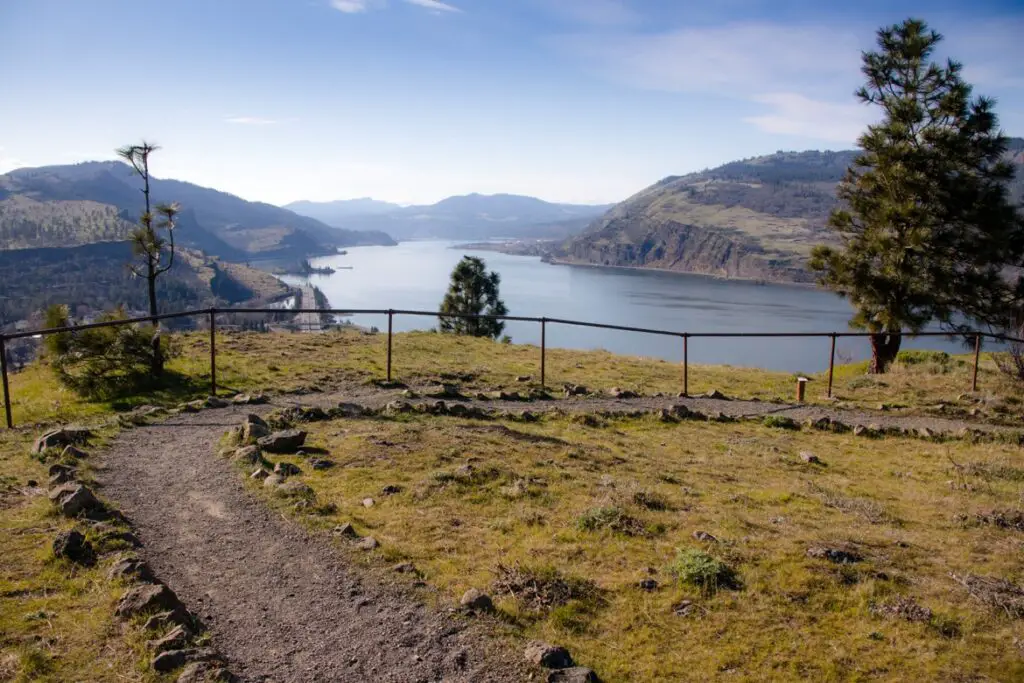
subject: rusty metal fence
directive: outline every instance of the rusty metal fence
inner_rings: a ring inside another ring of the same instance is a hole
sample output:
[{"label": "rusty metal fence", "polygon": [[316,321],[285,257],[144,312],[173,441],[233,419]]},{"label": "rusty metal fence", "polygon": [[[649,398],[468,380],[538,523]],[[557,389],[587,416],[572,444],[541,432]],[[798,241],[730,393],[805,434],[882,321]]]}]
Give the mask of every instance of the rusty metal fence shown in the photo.
[{"label": "rusty metal fence", "polygon": [[[827,396],[832,397],[837,338],[867,338],[873,335],[868,332],[683,332],[543,317],[440,314],[435,311],[423,311],[392,309],[331,309],[209,308],[145,317],[18,332],[10,334],[0,334],[0,374],[2,378],[3,401],[7,428],[13,428],[13,423],[6,348],[6,343],[12,340],[108,327],[150,323],[157,321],[184,318],[207,318],[210,340],[210,395],[217,393],[216,358],[217,314],[312,314],[342,316],[357,315],[387,315],[386,380],[392,382],[393,325],[395,316],[413,316],[437,318],[494,319],[505,321],[536,323],[540,325],[540,349],[539,366],[541,387],[546,386],[546,331],[549,324],[583,327],[673,337],[679,339],[682,347],[681,392],[683,396],[689,395],[689,348],[691,339],[736,338],[820,338],[830,340],[830,348]],[[973,340],[974,351],[971,390],[978,391],[978,372],[982,339],[1024,344],[1024,339],[977,331],[954,334],[928,331],[913,334],[905,333],[909,337],[960,337],[966,341]]]}]

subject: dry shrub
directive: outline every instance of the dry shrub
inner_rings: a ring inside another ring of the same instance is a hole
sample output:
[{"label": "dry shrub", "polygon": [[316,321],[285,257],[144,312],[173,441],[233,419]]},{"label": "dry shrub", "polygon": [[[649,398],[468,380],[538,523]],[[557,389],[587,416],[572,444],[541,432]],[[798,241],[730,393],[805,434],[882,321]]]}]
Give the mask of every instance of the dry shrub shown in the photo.
[{"label": "dry shrub", "polygon": [[1015,619],[1024,618],[1024,589],[1017,585],[1005,579],[970,574],[960,575],[952,573],[951,578],[962,585],[974,599],[986,606],[1002,611],[1009,617]]},{"label": "dry shrub", "polygon": [[1024,531],[1024,511],[1019,509],[1007,510],[994,509],[990,511],[984,511],[977,513],[976,519],[979,524],[995,526],[1002,529],[1009,529],[1019,531]]},{"label": "dry shrub", "polygon": [[575,600],[587,602],[598,602],[600,598],[600,589],[591,581],[577,577],[563,575],[557,568],[550,566],[523,567],[518,562],[512,566],[498,564],[495,570],[497,577],[493,583],[494,593],[510,595],[517,600],[523,608],[536,612],[543,612]]},{"label": "dry shrub", "polygon": [[874,524],[892,523],[896,521],[882,504],[869,498],[844,496],[837,491],[812,483],[808,488],[825,506],[837,509],[847,513],[856,514]]},{"label": "dry shrub", "polygon": [[905,596],[898,596],[871,608],[872,612],[877,616],[890,619],[899,619],[911,622],[930,622],[933,615],[932,610],[919,604],[912,598]]}]

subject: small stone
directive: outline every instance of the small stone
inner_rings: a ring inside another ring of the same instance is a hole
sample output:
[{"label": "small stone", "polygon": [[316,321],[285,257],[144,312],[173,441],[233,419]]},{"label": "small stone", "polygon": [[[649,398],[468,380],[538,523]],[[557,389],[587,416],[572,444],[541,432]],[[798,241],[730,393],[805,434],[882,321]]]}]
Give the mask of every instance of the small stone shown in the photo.
[{"label": "small stone", "polygon": [[694,606],[692,600],[683,600],[672,607],[673,613],[677,616],[684,617],[689,615],[693,610]]},{"label": "small stone", "polygon": [[374,506],[375,502],[373,498],[367,497],[362,500],[362,505],[367,508],[372,507]]},{"label": "small stone", "polygon": [[599,679],[593,670],[585,667],[571,667],[569,668],[557,669],[550,672],[546,679],[548,683],[598,683]]},{"label": "small stone", "polygon": [[821,460],[813,453],[806,451],[802,451],[799,455],[800,459],[804,462],[808,464],[812,464],[819,465],[823,464]]},{"label": "small stone", "polygon": [[275,464],[273,472],[284,477],[297,475],[301,473],[301,471],[299,467],[291,463],[283,462],[279,462]]},{"label": "small stone", "polygon": [[[286,480],[276,488],[276,494],[285,497],[315,499],[315,491],[307,484],[298,480]],[[271,475],[272,478],[280,475]]]},{"label": "small stone", "polygon": [[61,455],[62,459],[69,460],[76,460],[83,459],[88,457],[88,453],[72,445],[69,445],[64,448]]},{"label": "small stone", "polygon": [[63,515],[69,517],[75,517],[82,513],[101,509],[102,505],[91,491],[83,485],[75,483],[65,483],[49,491],[49,498],[58,508]]},{"label": "small stone", "polygon": [[638,394],[632,391],[626,390],[617,387],[613,387],[609,392],[609,395],[614,398],[619,399],[628,399],[637,398]]},{"label": "small stone", "polygon": [[575,666],[572,658],[568,651],[563,647],[551,645],[540,641],[531,641],[527,646],[524,653],[527,661],[535,665],[553,669],[565,669]]},{"label": "small stone", "polygon": [[249,475],[251,479],[258,480],[264,480],[270,476],[270,472],[268,472],[264,467],[260,467],[256,469]]},{"label": "small stone", "polygon": [[45,433],[36,439],[33,445],[32,452],[38,454],[52,448],[85,443],[92,435],[91,431],[87,429],[79,427],[65,427],[60,429],[55,430]]},{"label": "small stone", "polygon": [[475,588],[471,588],[465,592],[459,603],[464,607],[475,610],[487,612],[492,611],[494,607],[492,599],[486,594]]},{"label": "small stone", "polygon": [[454,403],[448,407],[448,415],[455,417],[464,417],[468,416],[469,412],[469,408],[465,404],[459,403]]},{"label": "small stone", "polygon": [[381,491],[382,495],[386,496],[399,494],[403,491],[403,487],[394,484],[390,484],[383,487]]},{"label": "small stone", "polygon": [[537,422],[539,418],[537,415],[529,411],[524,410],[518,415],[518,419],[524,422],[532,423],[533,422]]},{"label": "small stone", "polygon": [[385,414],[390,415],[400,414],[412,412],[413,409],[411,404],[406,401],[394,401],[389,403],[385,407]]},{"label": "small stone", "polygon": [[335,527],[332,531],[335,535],[354,539],[359,537],[351,523],[346,522]]},{"label": "small stone", "polygon": [[721,392],[717,390],[711,390],[704,394],[705,398],[717,400],[729,400],[728,397]]},{"label": "small stone", "polygon": [[847,564],[860,562],[863,558],[859,554],[852,550],[844,548],[825,546],[822,545],[818,546],[812,546],[807,549],[807,556],[818,559],[824,559],[837,564]]},{"label": "small stone", "polygon": [[232,456],[233,461],[254,464],[259,463],[261,456],[261,452],[258,446],[250,445],[235,450]]},{"label": "small stone", "polygon": [[696,540],[705,542],[718,543],[718,538],[705,531],[698,530],[693,532],[692,537]]},{"label": "small stone", "polygon": [[170,631],[160,638],[148,642],[147,645],[152,651],[159,653],[171,650],[178,650],[184,648],[191,639],[193,635],[191,631],[182,625],[176,625]]},{"label": "small stone", "polygon": [[230,403],[226,400],[216,396],[209,396],[205,401],[205,408],[216,409],[226,408]]},{"label": "small stone", "polygon": [[658,586],[658,582],[652,578],[645,578],[639,581],[638,586],[643,590],[650,592],[657,590]]},{"label": "small stone", "polygon": [[328,459],[317,458],[313,458],[308,461],[313,470],[323,470],[328,469],[334,466],[336,464],[334,462]]},{"label": "small stone", "polygon": [[95,562],[95,554],[91,545],[80,532],[73,530],[58,533],[51,546],[55,557],[66,559],[74,563],[89,566]]},{"label": "small stone", "polygon": [[160,653],[153,659],[151,666],[157,673],[167,673],[193,662],[201,662],[220,661],[216,651],[211,648],[188,648],[190,649],[171,650]]},{"label": "small stone", "polygon": [[416,573],[415,566],[410,562],[405,562],[394,565],[391,569],[395,572],[398,573]]},{"label": "small stone", "polygon": [[151,610],[185,611],[184,606],[173,591],[163,584],[143,584],[128,590],[121,598],[116,609],[115,614],[120,617],[127,618],[135,616]]},{"label": "small stone", "polygon": [[285,477],[279,474],[269,474],[263,481],[263,485],[268,488],[273,488],[281,485],[285,482]]},{"label": "small stone", "polygon": [[66,483],[74,481],[76,476],[76,471],[74,468],[66,467],[62,467],[56,470],[49,478],[48,483],[51,488],[59,486]]},{"label": "small stone", "polygon": [[164,632],[169,628],[180,625],[190,629],[193,624],[193,620],[190,614],[184,609],[178,609],[159,612],[149,617],[144,624],[143,628],[148,631]]},{"label": "small stone", "polygon": [[368,536],[361,539],[356,545],[358,549],[366,551],[370,551],[376,549],[380,543],[372,536]]},{"label": "small stone", "polygon": [[242,426],[240,437],[243,443],[250,443],[271,434],[268,424],[256,414],[249,414]]},{"label": "small stone", "polygon": [[186,665],[181,671],[175,683],[234,683],[238,679],[228,671],[225,667],[221,666],[216,662],[193,662]]},{"label": "small stone", "polygon": [[128,580],[136,580],[144,582],[151,582],[155,581],[155,577],[152,571],[146,563],[140,559],[133,557],[121,557],[111,567],[107,575],[109,580],[121,579]]},{"label": "small stone", "polygon": [[916,435],[920,438],[925,439],[932,439],[935,437],[935,433],[930,429],[926,427],[920,427],[915,430]]},{"label": "small stone", "polygon": [[292,429],[279,431],[258,439],[257,444],[263,449],[272,453],[293,453],[299,449],[304,443],[308,433],[304,431]]},{"label": "small stone", "polygon": [[521,375],[516,377],[516,381],[519,382],[528,382],[532,380],[531,376],[527,375]]}]

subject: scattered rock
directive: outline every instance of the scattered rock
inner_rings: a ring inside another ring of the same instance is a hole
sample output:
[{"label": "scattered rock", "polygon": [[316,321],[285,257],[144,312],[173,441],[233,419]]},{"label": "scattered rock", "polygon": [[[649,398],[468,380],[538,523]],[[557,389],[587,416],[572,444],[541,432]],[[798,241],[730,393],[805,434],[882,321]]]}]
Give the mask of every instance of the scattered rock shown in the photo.
[{"label": "scattered rock", "polygon": [[189,663],[184,667],[176,680],[176,683],[234,683],[238,679],[217,662],[209,662],[204,661]]},{"label": "scattered rock", "polygon": [[335,527],[332,531],[335,535],[354,539],[359,537],[352,524],[347,522]]},{"label": "scattered rock", "polygon": [[75,468],[62,465],[54,465],[50,467],[50,476],[48,481],[50,488],[55,487],[75,480],[77,472]]},{"label": "scattered rock", "polygon": [[372,507],[374,506],[375,502],[373,498],[367,497],[362,500],[362,505],[367,508]]},{"label": "scattered rock", "polygon": [[814,429],[821,431],[826,431],[830,430],[831,426],[831,420],[827,417],[823,417],[812,420],[810,420],[808,426]]},{"label": "scattered rock", "polygon": [[419,398],[419,394],[411,389],[406,389],[401,394],[404,398],[409,399],[415,399]]},{"label": "scattered rock", "polygon": [[149,641],[147,645],[150,649],[156,653],[160,653],[171,650],[179,650],[185,648],[193,636],[192,631],[182,625],[176,625],[161,638]]},{"label": "scattered rock", "polygon": [[284,475],[276,474],[269,474],[263,481],[263,485],[268,488],[272,488],[280,486],[284,483],[285,479]]},{"label": "scattered rock", "polygon": [[655,579],[651,578],[644,578],[638,582],[638,587],[645,591],[652,592],[658,589],[658,583]]},{"label": "scattered rock", "polygon": [[313,458],[308,461],[313,470],[323,470],[328,469],[334,466],[335,464],[332,460],[319,458]]},{"label": "scattered rock", "polygon": [[293,453],[299,449],[304,443],[307,436],[306,431],[291,429],[276,432],[267,436],[258,439],[257,443],[264,450],[273,453]]},{"label": "scattered rock", "polygon": [[89,488],[81,484],[68,482],[53,489],[49,492],[49,497],[63,515],[69,517],[75,517],[84,512],[89,512],[101,509],[102,505]]},{"label": "scattered rock", "polygon": [[155,610],[177,612],[177,611],[186,612],[184,606],[173,591],[163,584],[142,584],[128,590],[121,598],[115,612],[118,617],[129,618],[146,612]]},{"label": "scattered rock", "polygon": [[698,530],[693,532],[692,537],[696,540],[705,542],[718,543],[718,538],[705,531]]},{"label": "scattered rock", "polygon": [[254,414],[249,414],[242,426],[241,438],[243,442],[248,443],[255,441],[270,434],[270,430],[268,424],[261,418]]},{"label": "scattered rock", "polygon": [[455,417],[465,417],[469,414],[469,409],[466,405],[459,403],[453,403],[448,409],[448,415]]},{"label": "scattered rock", "polygon": [[232,398],[231,402],[237,405],[260,405],[268,402],[268,398],[262,394],[238,394]]},{"label": "scattered rock", "polygon": [[414,565],[410,562],[405,562],[394,565],[391,569],[395,572],[398,573],[416,573],[416,569]]},{"label": "scattered rock", "polygon": [[92,436],[92,432],[86,428],[76,427],[65,427],[53,431],[47,432],[37,438],[33,445],[32,452],[38,454],[52,448],[56,448],[85,443]]},{"label": "scattered rock", "polygon": [[531,641],[527,646],[524,653],[526,660],[535,665],[553,669],[565,669],[575,666],[572,658],[568,651],[563,647],[551,645],[540,641]]},{"label": "scattered rock", "polygon": [[460,601],[461,605],[469,609],[486,612],[491,612],[494,608],[492,599],[486,594],[475,588],[471,588],[464,593]]},{"label": "scattered rock", "polygon": [[911,622],[929,622],[933,615],[932,610],[919,604],[912,598],[904,596],[898,596],[873,607],[870,610],[877,616],[893,619],[901,619]]},{"label": "scattered rock", "polygon": [[658,411],[658,415],[661,422],[672,423],[677,422],[678,418],[668,409],[663,408]]},{"label": "scattered rock", "polygon": [[270,472],[268,472],[264,467],[259,467],[250,474],[250,478],[256,480],[264,480],[270,476]]},{"label": "scattered rock", "polygon": [[637,398],[639,395],[635,392],[629,390],[625,390],[615,387],[608,392],[611,397],[617,399],[630,399]]},{"label": "scattered rock", "polygon": [[332,411],[336,416],[347,418],[354,418],[366,415],[370,412],[363,406],[358,404],[347,402],[341,402]]},{"label": "scattered rock", "polygon": [[705,398],[717,400],[729,400],[729,398],[721,392],[717,390],[711,390],[704,394]]},{"label": "scattered rock", "polygon": [[179,412],[186,413],[196,413],[202,410],[205,406],[205,402],[202,400],[196,400],[180,404],[178,407]]},{"label": "scattered rock", "polygon": [[[311,500],[315,498],[315,492],[309,485],[297,480],[286,480],[276,488],[276,493],[281,496],[295,498],[307,498]],[[273,477],[278,475],[270,475]]]},{"label": "scattered rock", "polygon": [[378,541],[372,536],[368,536],[361,539],[356,545],[358,549],[366,551],[370,551],[376,549],[379,545]]},{"label": "scattered rock", "polygon": [[155,577],[151,569],[145,562],[138,558],[132,557],[121,557],[113,564],[108,572],[107,576],[109,580],[121,579],[126,580],[135,580],[143,582],[155,582]]},{"label": "scattered rock", "polygon": [[528,375],[522,375],[515,378],[517,382],[527,382],[531,381],[532,377]]},{"label": "scattered rock", "polygon": [[145,623],[143,628],[148,631],[152,631],[163,632],[174,626],[180,625],[190,629],[194,623],[190,614],[185,609],[179,609],[159,612],[149,617]]},{"label": "scattered rock", "polygon": [[409,413],[413,411],[413,408],[411,404],[405,401],[394,401],[389,403],[385,407],[385,414],[390,415]]},{"label": "scattered rock", "polygon": [[931,439],[935,438],[935,433],[930,429],[926,427],[920,427],[915,430],[916,437],[917,436],[920,438],[927,439]]},{"label": "scattered rock", "polygon": [[598,683],[599,679],[593,670],[585,667],[571,667],[569,668],[557,669],[550,672],[546,679],[548,683]]},{"label": "scattered rock", "polygon": [[565,397],[580,396],[587,395],[591,392],[584,385],[565,384],[564,387],[564,393]]},{"label": "scattered rock", "polygon": [[847,564],[856,563],[862,561],[862,556],[852,549],[839,547],[820,545],[812,546],[807,549],[807,556],[818,559],[824,559],[837,564]]},{"label": "scattered rock", "polygon": [[274,467],[273,472],[281,476],[285,477],[297,475],[301,473],[301,471],[299,467],[291,463],[285,462],[277,462]]},{"label": "scattered rock", "polygon": [[425,410],[428,414],[442,416],[450,414],[446,402],[439,400],[431,404],[426,404]]},{"label": "scattered rock", "polygon": [[453,384],[440,384],[428,391],[426,395],[431,398],[459,398],[460,395],[458,386]]},{"label": "scattered rock", "polygon": [[401,493],[403,491],[403,487],[399,485],[394,484],[390,484],[383,487],[381,491],[382,495],[388,496],[389,495],[393,495]]},{"label": "scattered rock", "polygon": [[539,418],[537,415],[529,411],[524,410],[518,415],[518,419],[524,422],[530,423],[537,422]]},{"label": "scattered rock", "polygon": [[216,396],[208,396],[204,404],[206,408],[215,409],[227,408],[230,404],[227,400]]},{"label": "scattered rock", "polygon": [[71,530],[58,533],[52,544],[53,553],[55,557],[66,559],[74,563],[89,566],[95,562],[95,553],[91,545],[79,531]]},{"label": "scattered rock", "polygon": [[676,616],[685,617],[690,615],[695,609],[693,601],[684,599],[672,607],[673,612]]},{"label": "scattered rock", "polygon": [[799,455],[800,459],[804,462],[808,464],[820,465],[824,463],[813,453],[806,451],[802,451]]},{"label": "scattered rock", "polygon": [[188,648],[190,649],[171,650],[160,653],[153,660],[151,666],[157,673],[167,673],[191,663],[198,662],[209,662],[220,661],[216,651],[211,648]]},{"label": "scattered rock", "polygon": [[689,417],[691,413],[690,409],[686,405],[682,404],[676,404],[669,409],[674,416],[680,419],[685,419]]},{"label": "scattered rock", "polygon": [[251,464],[255,464],[261,461],[261,452],[259,447],[255,445],[251,445],[236,449],[231,459],[237,462],[241,462]]},{"label": "scattered rock", "polygon": [[68,445],[63,449],[61,456],[65,460],[80,460],[88,457],[88,453],[72,445]]}]

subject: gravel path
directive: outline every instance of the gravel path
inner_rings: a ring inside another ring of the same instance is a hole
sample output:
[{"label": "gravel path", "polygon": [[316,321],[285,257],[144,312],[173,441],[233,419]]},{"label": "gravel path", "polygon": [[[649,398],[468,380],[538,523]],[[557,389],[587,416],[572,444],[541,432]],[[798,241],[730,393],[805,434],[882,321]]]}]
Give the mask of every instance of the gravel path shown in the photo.
[{"label": "gravel path", "polygon": [[484,633],[485,628],[462,617],[425,607],[406,589],[388,585],[345,566],[344,552],[282,517],[245,490],[239,472],[212,452],[222,432],[240,421],[247,410],[231,408],[175,417],[161,424],[124,431],[107,452],[98,475],[102,493],[118,504],[144,545],[139,553],[209,628],[214,646],[228,659],[231,670],[244,681],[520,681],[528,678],[519,657],[500,647]]}]

